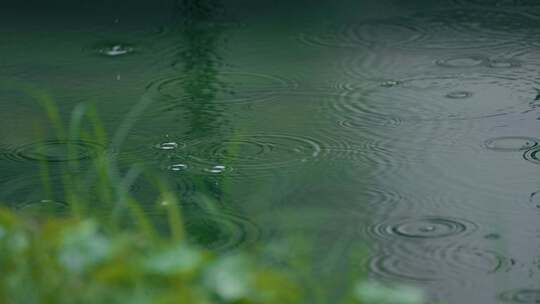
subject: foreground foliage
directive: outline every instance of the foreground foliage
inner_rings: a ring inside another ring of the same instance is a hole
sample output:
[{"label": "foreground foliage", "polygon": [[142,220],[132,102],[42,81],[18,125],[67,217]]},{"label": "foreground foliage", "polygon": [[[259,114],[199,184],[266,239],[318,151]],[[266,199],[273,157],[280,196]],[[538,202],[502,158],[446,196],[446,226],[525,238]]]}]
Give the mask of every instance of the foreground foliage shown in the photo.
[{"label": "foreground foliage", "polygon": [[[186,303],[199,304],[215,304],[228,303],[247,304],[328,303],[327,299],[319,296],[323,286],[306,283],[305,276],[289,267],[268,263],[252,251],[244,250],[218,254],[197,246],[189,241],[182,215],[181,204],[175,194],[159,176],[152,175],[135,166],[121,169],[105,151],[83,167],[76,156],[76,148],[68,144],[83,139],[98,143],[102,146],[120,146],[130,126],[129,122],[114,137],[110,144],[94,112],[81,106],[75,107],[67,129],[51,99],[39,92],[34,96],[43,104],[60,140],[66,143],[67,162],[58,168],[51,168],[46,160],[41,163],[41,173],[44,186],[42,203],[46,206],[58,199],[68,208],[59,214],[56,210],[39,210],[35,213],[22,210],[0,209],[0,304],[91,304],[95,303],[166,304]],[[387,287],[355,277],[343,299],[337,299],[331,303],[394,304],[421,304],[423,295],[416,290],[405,287]],[[147,183],[156,186],[152,202],[139,203],[128,190],[139,177],[147,175]],[[157,226],[148,216],[142,206],[155,205],[164,216],[165,225]],[[58,184],[50,181],[52,169],[62,172],[61,198],[57,193]],[[204,205],[216,213],[220,212],[213,202],[207,201]],[[2,202],[0,206],[9,206],[9,202]],[[309,261],[300,262],[305,265],[309,268]]]}]

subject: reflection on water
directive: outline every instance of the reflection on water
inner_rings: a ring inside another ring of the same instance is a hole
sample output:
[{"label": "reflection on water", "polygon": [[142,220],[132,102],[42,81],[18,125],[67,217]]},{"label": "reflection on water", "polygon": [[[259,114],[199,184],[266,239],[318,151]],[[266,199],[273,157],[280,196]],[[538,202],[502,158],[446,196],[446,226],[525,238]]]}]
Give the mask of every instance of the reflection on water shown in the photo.
[{"label": "reflection on water", "polygon": [[[338,4],[274,1],[270,4],[222,0],[138,1],[127,3],[95,3],[91,8],[66,3],[64,10],[27,8],[22,4],[0,12],[0,80],[0,199],[21,212],[63,212],[62,187],[54,187],[42,195],[39,163],[51,163],[50,180],[61,182],[56,166],[73,159],[87,164],[108,148],[91,141],[59,140],[31,96],[19,88],[29,84],[47,91],[58,104],[65,119],[80,101],[96,104],[106,129],[113,133],[142,96],[150,103],[134,120],[123,147],[114,156],[123,167],[142,163],[166,175],[182,200],[188,230],[194,241],[220,252],[262,244],[296,243],[297,238],[314,242],[309,251],[314,276],[332,290],[329,297],[337,297],[346,282],[345,269],[367,270],[374,279],[409,283],[426,289],[432,299],[448,303],[539,303],[539,256],[539,169],[540,2],[533,0],[346,1]],[[151,186],[136,180],[129,191],[143,201],[153,199]],[[366,244],[372,249],[368,257],[354,258],[355,249]],[[286,263],[277,252],[268,261]]]}]

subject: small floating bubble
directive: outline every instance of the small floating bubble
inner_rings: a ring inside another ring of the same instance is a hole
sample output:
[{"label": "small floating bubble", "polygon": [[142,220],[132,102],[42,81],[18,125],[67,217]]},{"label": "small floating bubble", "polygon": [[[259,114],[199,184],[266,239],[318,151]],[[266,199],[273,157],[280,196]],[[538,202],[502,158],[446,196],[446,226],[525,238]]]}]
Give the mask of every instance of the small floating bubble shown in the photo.
[{"label": "small floating bubble", "polygon": [[130,46],[121,44],[114,44],[116,45],[111,45],[105,46],[99,49],[98,48],[98,53],[107,56],[114,57],[129,54],[133,52],[134,52],[134,48]]},{"label": "small floating bubble", "polygon": [[182,171],[187,169],[188,167],[187,165],[183,164],[174,164],[170,166],[169,165],[169,170],[174,171]]},{"label": "small floating bubble", "polygon": [[486,148],[491,150],[504,152],[505,151],[511,152],[512,151],[521,151],[528,150],[538,145],[539,140],[535,139],[536,138],[513,136],[508,136],[506,137],[500,137],[489,139],[485,142]]},{"label": "small floating bubble", "polygon": [[223,173],[225,171],[226,167],[221,165],[217,165],[210,168],[204,168],[203,171],[210,173],[216,174]]},{"label": "small floating bubble", "polygon": [[179,146],[179,144],[175,142],[166,142],[162,143],[155,145],[155,148],[162,150],[173,150],[178,148]]},{"label": "small floating bubble", "polygon": [[452,99],[465,99],[470,97],[473,96],[473,93],[466,91],[454,91],[456,92],[451,92],[445,95],[445,97]]},{"label": "small floating bubble", "polygon": [[193,173],[219,174],[225,172],[234,172],[234,175],[253,174],[265,174],[273,171],[277,168],[289,168],[310,161],[315,161],[319,156],[322,150],[321,144],[309,138],[288,135],[270,134],[253,134],[251,135],[239,135],[232,139],[224,139],[220,137],[195,139],[185,139],[185,149],[175,152],[176,161],[185,164],[189,164],[188,170]]}]

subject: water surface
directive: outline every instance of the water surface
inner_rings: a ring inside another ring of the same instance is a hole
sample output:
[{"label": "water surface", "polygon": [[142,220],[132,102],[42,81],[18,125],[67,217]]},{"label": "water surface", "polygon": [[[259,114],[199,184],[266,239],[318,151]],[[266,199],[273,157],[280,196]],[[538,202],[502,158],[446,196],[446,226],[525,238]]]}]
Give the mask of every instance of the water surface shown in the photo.
[{"label": "water surface", "polygon": [[[163,173],[173,184],[184,205],[187,227],[196,242],[220,252],[303,238],[314,242],[309,248],[314,274],[334,290],[330,297],[339,297],[344,269],[366,270],[373,279],[410,284],[426,290],[432,303],[538,303],[540,299],[539,271],[540,159],[540,74],[540,2],[523,0],[353,1],[314,3],[307,1],[178,1],[153,1],[63,3],[56,1],[23,5],[4,3],[0,15],[0,199],[16,209],[67,208],[63,202],[41,195],[39,163],[45,161],[53,167],[74,159],[83,162],[110,148],[91,141],[64,142],[55,139],[54,130],[43,111],[21,87],[32,86],[49,92],[66,118],[78,103],[95,104],[106,128],[111,134],[126,124],[130,126],[123,145],[114,146],[114,156],[124,168],[140,163]],[[142,182],[132,186],[131,192],[142,200],[152,195],[149,185]],[[207,198],[220,202],[219,213],[200,205]],[[356,258],[355,251],[365,245],[371,249],[368,257]],[[75,147],[75,154],[66,154],[65,146]]]}]

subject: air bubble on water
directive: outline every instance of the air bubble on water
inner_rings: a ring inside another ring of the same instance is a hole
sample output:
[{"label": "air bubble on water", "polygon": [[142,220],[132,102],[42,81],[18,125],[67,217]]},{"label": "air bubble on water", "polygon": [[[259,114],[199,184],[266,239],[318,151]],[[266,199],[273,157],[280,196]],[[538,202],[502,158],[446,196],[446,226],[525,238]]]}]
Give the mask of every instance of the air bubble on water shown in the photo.
[{"label": "air bubble on water", "polygon": [[403,83],[401,81],[391,80],[390,81],[386,81],[381,83],[380,86],[388,88],[394,87],[399,85]]},{"label": "air bubble on water", "polygon": [[222,165],[216,165],[211,168],[206,168],[202,170],[209,173],[216,174],[223,173],[225,171],[226,167]]},{"label": "air bubble on water", "polygon": [[174,142],[166,142],[162,143],[155,145],[155,148],[162,150],[173,150],[178,148],[179,147],[178,143]]},{"label": "air bubble on water", "polygon": [[185,164],[174,164],[170,166],[169,165],[169,169],[172,171],[182,171],[187,169],[189,167]]},{"label": "air bubble on water", "polygon": [[128,54],[134,51],[135,50],[131,47],[119,44],[117,44],[112,46],[103,48],[99,50],[99,53],[109,56],[113,57]]}]

